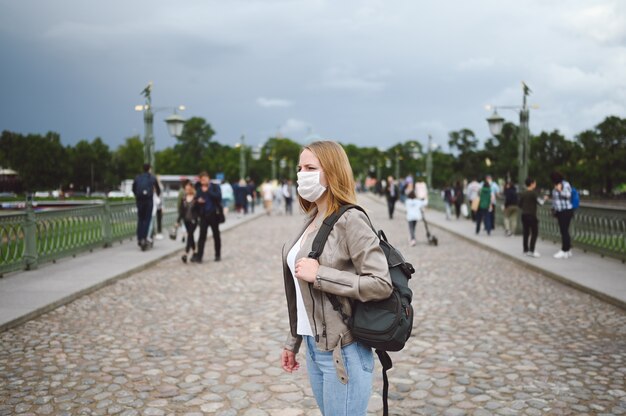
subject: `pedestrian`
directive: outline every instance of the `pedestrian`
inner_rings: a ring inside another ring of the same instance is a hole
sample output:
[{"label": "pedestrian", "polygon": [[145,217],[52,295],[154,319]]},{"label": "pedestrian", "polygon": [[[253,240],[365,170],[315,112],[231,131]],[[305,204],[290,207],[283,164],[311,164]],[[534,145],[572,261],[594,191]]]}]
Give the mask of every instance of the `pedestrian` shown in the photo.
[{"label": "pedestrian", "polygon": [[415,190],[416,196],[418,200],[423,201],[424,205],[424,206],[428,205],[428,188],[426,182],[425,182],[423,177],[420,177],[418,181],[415,184]]},{"label": "pedestrian", "polygon": [[178,228],[182,222],[184,225],[187,235],[185,253],[180,259],[186,264],[188,260],[188,255],[191,250],[192,254],[192,258],[197,256],[194,234],[198,222],[199,210],[198,211],[199,206],[197,202],[195,187],[191,181],[187,180],[184,186],[184,195],[179,202],[178,211],[178,216],[176,224]]},{"label": "pedestrian", "polygon": [[539,258],[541,254],[536,251],[535,247],[538,236],[538,229],[537,206],[543,204],[547,196],[543,199],[540,198],[536,191],[536,181],[530,177],[525,180],[526,190],[519,195],[519,200],[518,204],[521,210],[521,216],[523,231],[523,250],[524,254],[531,257]]},{"label": "pedestrian", "polygon": [[490,185],[493,196],[493,208],[489,213],[489,214],[491,218],[491,230],[495,229],[496,221],[495,214],[496,216],[496,210],[497,198],[500,193],[500,187],[496,181],[494,181],[491,175],[487,175]]},{"label": "pedestrian", "polygon": [[571,246],[571,237],[569,232],[569,228],[574,212],[571,200],[572,194],[572,189],[570,183],[566,181],[561,173],[555,171],[551,173],[550,177],[554,186],[552,192],[552,208],[553,214],[557,219],[561,236],[562,243],[561,250],[554,254],[554,258],[563,259],[572,257]]},{"label": "pedestrian", "polygon": [[251,213],[254,214],[255,210],[255,206],[257,201],[258,195],[257,188],[255,183],[252,179],[248,179],[247,187],[248,189],[248,193],[246,198],[249,204],[248,203]]},{"label": "pedestrian", "polygon": [[151,173],[151,166],[147,163],[143,165],[143,173],[136,176],[131,187],[136,200],[138,222],[137,223],[137,242],[143,251],[149,246],[148,238],[148,234],[152,218],[153,204],[153,194],[160,196],[161,190],[155,177]]},{"label": "pedestrian", "polygon": [[519,211],[518,208],[518,196],[517,191],[512,181],[508,181],[505,185],[504,192],[504,196],[505,200],[504,205],[504,220],[505,234],[507,237],[513,235],[517,228],[517,220]]},{"label": "pedestrian", "polygon": [[409,233],[409,242],[411,246],[416,246],[416,237],[415,232],[416,226],[418,221],[422,220],[422,207],[424,206],[424,202],[418,199],[414,191],[411,191],[408,195],[406,201],[405,200],[406,218],[408,223]]},{"label": "pedestrian", "polygon": [[[163,240],[162,228],[163,206],[163,198],[159,195],[154,195],[154,206],[156,206],[156,226],[157,224],[156,230],[156,234],[155,238],[158,240]],[[156,175],[156,179],[159,189],[163,189],[162,182],[161,184],[160,176]]]},{"label": "pedestrian", "polygon": [[281,355],[282,368],[290,373],[300,368],[296,356],[303,342],[307,347],[306,362],[311,388],[322,414],[328,416],[366,416],[371,391],[374,363],[372,350],[354,339],[339,311],[335,310],[326,294],[334,294],[346,310],[350,310],[352,300],[368,301],[385,299],[393,292],[386,258],[379,245],[379,239],[372,230],[367,216],[358,210],[348,210],[333,227],[319,261],[308,257],[316,231],[326,217],[339,210],[342,205],[357,203],[353,175],[346,153],[337,142],[319,141],[306,146],[301,152],[298,167],[298,200],[307,217],[305,224],[283,248],[283,273],[289,316],[290,332]]},{"label": "pedestrian", "polygon": [[285,200],[285,213],[288,215],[293,215],[293,184],[291,180],[292,179],[284,180],[281,188],[284,200]]},{"label": "pedestrian", "polygon": [[487,176],[484,181],[479,193],[479,200],[478,209],[476,217],[476,234],[478,235],[480,232],[481,223],[484,218],[485,225],[485,229],[488,235],[490,235],[492,228],[492,220],[491,211],[494,209],[495,197],[492,191],[491,182],[491,177]]},{"label": "pedestrian", "polygon": [[453,198],[454,192],[452,188],[449,184],[447,184],[444,189],[441,193],[444,201],[445,207],[446,220],[450,220],[451,218],[451,209],[453,202]]},{"label": "pedestrian", "polygon": [[456,181],[454,188],[454,192],[453,199],[455,209],[455,213],[457,220],[460,218],[461,214],[461,207],[464,202],[464,192],[463,187],[460,181]]},{"label": "pedestrian", "polygon": [[222,201],[220,185],[210,182],[210,175],[206,172],[201,172],[199,176],[199,183],[196,184],[196,190],[197,202],[200,206],[199,210],[200,228],[196,256],[192,256],[191,261],[193,262],[202,263],[203,259],[204,249],[207,237],[208,227],[211,227],[212,235],[214,241],[215,261],[221,261],[221,239],[219,227],[219,219],[217,213],[218,208]]},{"label": "pedestrian", "polygon": [[237,214],[238,219],[243,215],[247,213],[247,204],[248,188],[246,183],[244,179],[240,179],[239,183],[236,183],[233,189],[234,198],[235,202],[235,207]]},{"label": "pedestrian", "polygon": [[384,192],[386,198],[388,209],[389,219],[393,219],[394,209],[395,211],[395,205],[399,197],[400,190],[398,185],[395,180],[393,176],[389,176],[385,187]]},{"label": "pedestrian", "polygon": [[272,185],[269,180],[265,180],[261,187],[261,191],[263,202],[264,207],[267,215],[271,215],[274,196],[274,193]]},{"label": "pedestrian", "polygon": [[480,183],[478,182],[476,177],[473,177],[471,181],[467,187],[467,198],[470,204],[470,213],[472,221],[476,221],[477,214],[479,203],[479,195],[481,187]]},{"label": "pedestrian", "polygon": [[[233,202],[235,201],[235,190],[233,186],[225,178],[220,185],[220,189],[222,196],[222,201],[224,212],[226,215],[229,209],[233,206]],[[235,206],[236,209],[236,203]]]}]

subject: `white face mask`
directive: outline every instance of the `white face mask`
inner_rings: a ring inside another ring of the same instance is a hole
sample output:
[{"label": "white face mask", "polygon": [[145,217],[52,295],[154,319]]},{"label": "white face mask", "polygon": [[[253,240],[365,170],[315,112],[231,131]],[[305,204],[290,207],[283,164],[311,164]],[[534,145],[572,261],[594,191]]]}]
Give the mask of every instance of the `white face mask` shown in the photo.
[{"label": "white face mask", "polygon": [[297,175],[298,178],[297,181],[298,186],[297,191],[300,196],[304,199],[310,202],[314,202],[320,198],[326,190],[326,188],[320,184],[320,171],[315,171],[313,172],[298,172]]}]

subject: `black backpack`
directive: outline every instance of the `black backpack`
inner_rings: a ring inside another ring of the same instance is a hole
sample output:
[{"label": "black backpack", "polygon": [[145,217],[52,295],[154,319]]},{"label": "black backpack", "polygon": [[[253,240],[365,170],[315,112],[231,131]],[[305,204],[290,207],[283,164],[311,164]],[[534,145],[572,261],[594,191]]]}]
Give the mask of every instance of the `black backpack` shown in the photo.
[{"label": "black backpack", "polygon": [[139,175],[135,179],[135,195],[137,199],[146,200],[152,199],[153,195],[153,191],[154,185],[153,176],[149,173],[144,173]]},{"label": "black backpack", "polygon": [[[368,216],[368,220],[373,231],[380,238],[380,246],[386,256],[393,287],[393,291],[389,298],[379,301],[362,302],[358,301],[352,301],[352,317],[345,314],[337,297],[331,294],[326,294],[334,309],[341,314],[342,318],[351,331],[356,340],[367,346],[375,349],[383,368],[383,393],[384,415],[388,415],[388,385],[387,370],[392,369],[393,363],[387,351],[400,351],[405,345],[411,334],[414,314],[411,304],[412,298],[412,292],[408,285],[409,280],[415,271],[412,265],[405,260],[399,251],[390,244],[382,230],[376,232]],[[341,207],[338,212],[332,214],[324,220],[313,242],[312,250],[307,257],[318,260],[321,255],[329,235],[335,223],[346,211],[353,208],[367,214],[360,206],[347,204]]]}]

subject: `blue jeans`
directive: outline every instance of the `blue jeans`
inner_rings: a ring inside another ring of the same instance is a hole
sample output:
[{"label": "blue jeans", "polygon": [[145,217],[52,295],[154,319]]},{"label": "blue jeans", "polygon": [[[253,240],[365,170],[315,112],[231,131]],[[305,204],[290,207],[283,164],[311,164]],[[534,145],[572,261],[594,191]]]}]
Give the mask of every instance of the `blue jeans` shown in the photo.
[{"label": "blue jeans", "polygon": [[337,375],[334,363],[332,351],[327,352],[317,350],[313,336],[303,336],[307,346],[306,362],[311,386],[319,408],[324,416],[365,416],[371,394],[374,364],[373,352],[370,348],[356,342],[343,347],[342,352],[344,362],[349,380],[347,384],[342,384]]},{"label": "blue jeans", "polygon": [[137,237],[138,243],[146,239],[147,239],[149,230],[150,223],[152,218],[153,202],[152,198],[143,200],[139,199],[136,201],[138,221],[137,226]]}]

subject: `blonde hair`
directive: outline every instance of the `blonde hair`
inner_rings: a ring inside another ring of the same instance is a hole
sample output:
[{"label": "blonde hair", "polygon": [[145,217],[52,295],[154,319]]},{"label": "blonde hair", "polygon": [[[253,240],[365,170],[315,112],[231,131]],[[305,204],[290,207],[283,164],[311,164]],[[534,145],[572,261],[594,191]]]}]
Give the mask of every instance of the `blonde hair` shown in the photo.
[{"label": "blonde hair", "polygon": [[[351,204],[356,204],[356,200],[355,183],[352,169],[347,154],[341,145],[332,141],[316,141],[302,148],[312,152],[318,159],[325,176],[328,185],[326,193],[326,197],[328,202],[326,217],[338,211],[342,205]],[[298,195],[298,201],[303,210],[308,213],[312,210],[315,204],[304,199]]]}]

